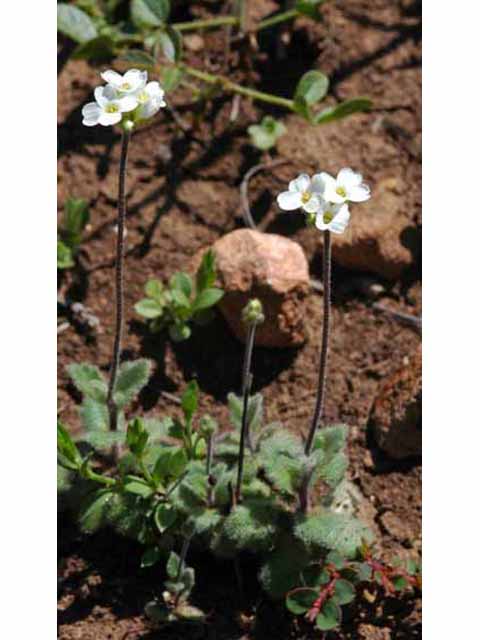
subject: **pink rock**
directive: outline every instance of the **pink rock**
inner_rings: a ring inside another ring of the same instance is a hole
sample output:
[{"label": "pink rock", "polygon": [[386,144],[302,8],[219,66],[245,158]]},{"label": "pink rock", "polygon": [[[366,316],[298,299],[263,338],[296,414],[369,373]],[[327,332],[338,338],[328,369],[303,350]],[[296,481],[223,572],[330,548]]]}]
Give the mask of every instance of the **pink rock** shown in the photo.
[{"label": "pink rock", "polygon": [[268,347],[289,347],[301,345],[305,340],[304,316],[305,312],[305,301],[310,289],[308,264],[302,248],[292,240],[275,234],[267,234],[247,229],[240,229],[227,234],[214,243],[213,248],[215,253],[219,284],[226,292],[219,305],[220,309],[232,331],[239,340],[244,341],[246,336],[245,327],[241,320],[242,309],[251,298],[259,298],[264,308],[265,322],[257,327],[256,344]]}]

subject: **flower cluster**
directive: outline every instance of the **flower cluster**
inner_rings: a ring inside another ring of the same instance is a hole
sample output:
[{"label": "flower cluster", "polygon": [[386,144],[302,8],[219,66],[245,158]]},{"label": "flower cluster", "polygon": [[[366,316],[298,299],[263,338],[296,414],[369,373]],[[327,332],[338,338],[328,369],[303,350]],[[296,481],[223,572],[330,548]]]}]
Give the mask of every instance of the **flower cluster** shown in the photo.
[{"label": "flower cluster", "polygon": [[295,210],[300,208],[308,214],[313,224],[320,230],[327,230],[339,234],[343,233],[347,226],[350,218],[350,214],[348,206],[348,202],[362,202],[370,199],[370,189],[363,181],[362,175],[349,168],[340,169],[336,179],[324,171],[310,178],[307,174],[301,174],[294,180],[289,183],[288,191],[278,194],[277,201],[280,208],[287,211]]},{"label": "flower cluster", "polygon": [[84,126],[94,126],[98,124],[105,126],[115,125],[124,119],[124,114],[128,113],[127,120],[133,123],[148,119],[158,112],[161,107],[165,107],[164,92],[157,81],[147,82],[148,76],[147,72],[136,69],[131,69],[122,75],[112,70],[108,70],[100,75],[107,84],[96,88],[94,92],[95,102],[91,102],[85,105],[82,110],[83,122]]}]

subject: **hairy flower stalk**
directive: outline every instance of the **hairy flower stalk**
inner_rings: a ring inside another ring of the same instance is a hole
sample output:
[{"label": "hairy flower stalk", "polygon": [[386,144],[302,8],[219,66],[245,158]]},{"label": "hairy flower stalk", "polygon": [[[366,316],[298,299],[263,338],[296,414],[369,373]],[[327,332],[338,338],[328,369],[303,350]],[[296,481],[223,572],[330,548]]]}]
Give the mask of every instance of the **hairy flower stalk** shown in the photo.
[{"label": "hairy flower stalk", "polygon": [[[324,239],[323,254],[323,283],[324,287],[323,302],[323,327],[317,393],[314,412],[304,451],[307,458],[311,455],[316,433],[321,422],[324,406],[327,372],[330,326],[331,302],[331,233],[342,234],[347,227],[350,219],[349,202],[362,202],[370,199],[370,189],[363,181],[362,175],[349,168],[342,168],[335,178],[324,172],[315,175],[311,178],[306,174],[301,174],[289,183],[288,190],[277,195],[277,202],[280,208],[286,211],[301,210],[305,212],[308,224],[323,232]],[[307,471],[300,488],[299,494],[300,510],[307,514],[309,506],[309,487],[312,473]]]},{"label": "hairy flower stalk", "polygon": [[137,69],[131,69],[122,75],[113,70],[108,70],[100,74],[107,85],[96,87],[94,92],[95,102],[87,103],[82,109],[83,124],[88,127],[121,125],[122,131],[122,141],[119,174],[117,237],[115,272],[115,319],[113,353],[107,395],[107,406],[109,414],[109,426],[111,431],[116,431],[118,424],[118,410],[114,398],[115,386],[120,362],[124,309],[124,277],[123,272],[126,205],[125,185],[129,143],[132,131],[136,124],[147,120],[157,113],[161,107],[167,106],[164,100],[164,92],[157,81],[147,83],[148,73]]},{"label": "hairy flower stalk", "polygon": [[109,421],[110,431],[117,430],[117,421],[118,411],[113,396],[120,360],[123,325],[124,305],[124,238],[126,207],[125,185],[129,146],[131,131],[130,127],[124,127],[122,135],[122,141],[119,174],[118,205],[117,238],[115,273],[115,330],[112,359],[107,397],[107,403],[109,414]]},{"label": "hairy flower stalk", "polygon": [[256,326],[264,321],[263,309],[261,302],[257,299],[252,299],[246,306],[243,311],[242,316],[243,321],[248,327],[243,367],[242,384],[243,406],[239,450],[237,480],[235,492],[235,504],[239,504],[241,497],[241,488],[243,476],[245,449],[246,444],[249,443],[250,448],[248,429],[248,405],[252,381],[251,366],[251,361],[255,337]]}]

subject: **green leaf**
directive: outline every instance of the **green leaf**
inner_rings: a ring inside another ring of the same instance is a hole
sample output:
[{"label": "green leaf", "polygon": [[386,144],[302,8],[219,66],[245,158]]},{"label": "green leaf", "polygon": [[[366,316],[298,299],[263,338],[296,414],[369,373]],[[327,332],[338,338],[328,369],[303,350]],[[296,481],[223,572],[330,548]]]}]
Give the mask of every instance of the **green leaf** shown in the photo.
[{"label": "green leaf", "polygon": [[81,239],[81,235],[89,221],[90,216],[88,203],[85,199],[79,198],[70,198],[65,202],[64,217],[64,226],[62,230],[65,241],[72,247],[79,244]]},{"label": "green leaf", "polygon": [[355,563],[354,568],[356,572],[357,579],[362,582],[370,581],[372,577],[372,569],[369,564],[364,562],[365,563]]},{"label": "green leaf", "polygon": [[148,319],[153,319],[159,317],[163,315],[164,305],[157,300],[150,298],[144,298],[134,305],[135,311],[140,315]]},{"label": "green leaf", "polygon": [[185,589],[189,592],[192,590],[195,584],[195,572],[193,568],[187,566],[182,573],[181,579],[185,586]]},{"label": "green leaf", "polygon": [[183,47],[181,33],[172,27],[167,26],[165,30],[159,33],[158,38],[158,43],[164,55],[169,61],[174,63],[180,61]]},{"label": "green leaf", "polygon": [[334,565],[336,569],[340,569],[344,568],[346,563],[345,559],[342,555],[335,551],[330,551],[327,555],[325,559],[325,563]]},{"label": "green leaf", "polygon": [[147,443],[149,434],[145,429],[143,421],[141,418],[136,418],[128,425],[126,439],[127,445],[132,453],[137,456],[140,457],[143,453]]},{"label": "green leaf", "polygon": [[135,65],[138,67],[154,67],[156,63],[155,59],[150,54],[143,50],[139,49],[130,49],[121,56],[120,55],[119,60],[127,62]]},{"label": "green leaf", "polygon": [[191,331],[190,327],[186,324],[179,325],[174,325],[170,326],[168,330],[170,338],[175,342],[181,342],[188,339],[191,335]]},{"label": "green leaf", "polygon": [[157,527],[160,533],[162,534],[176,521],[177,517],[177,513],[171,504],[165,503],[159,503],[155,510],[154,515],[154,520]]},{"label": "green leaf", "polygon": [[347,558],[353,558],[364,541],[370,542],[373,537],[369,529],[358,520],[345,514],[326,511],[320,514],[302,518],[294,529],[295,535],[312,551],[322,549],[335,550]]},{"label": "green leaf", "polygon": [[326,601],[316,619],[316,624],[317,628],[323,631],[330,630],[336,628],[340,624],[341,618],[341,611],[338,605],[337,605],[332,598]]},{"label": "green leaf", "polygon": [[297,85],[294,96],[294,108],[297,113],[310,120],[312,117],[311,107],[323,99],[327,93],[329,85],[328,77],[319,71],[312,70],[305,73],[300,80]]},{"label": "green leaf", "polygon": [[348,604],[355,599],[356,593],[354,586],[346,580],[342,579],[338,579],[335,584],[335,588],[334,595],[337,604],[342,605]]},{"label": "green leaf", "polygon": [[217,304],[224,294],[224,290],[217,288],[208,288],[200,292],[196,297],[193,304],[193,308],[194,312],[196,312],[210,308]]},{"label": "green leaf", "polygon": [[105,526],[108,520],[108,515],[111,502],[115,494],[112,490],[106,489],[100,489],[89,496],[82,506],[79,518],[79,525],[82,531],[86,533],[92,533]]},{"label": "green leaf", "polygon": [[123,444],[125,436],[124,432],[116,432],[101,430],[92,430],[82,435],[82,442],[89,443],[97,452],[109,452],[114,444]]},{"label": "green leaf", "polygon": [[176,553],[172,551],[168,558],[166,567],[167,573],[170,579],[174,580],[178,577],[180,566],[180,557]]},{"label": "green leaf", "polygon": [[188,274],[181,272],[176,272],[171,278],[169,283],[171,288],[182,291],[182,292],[189,301],[192,291],[193,284],[192,280]]},{"label": "green leaf", "polygon": [[87,396],[82,403],[80,410],[80,415],[85,431],[107,431],[109,427],[109,419],[108,410],[106,404],[93,399]]},{"label": "green leaf", "polygon": [[170,295],[174,304],[176,308],[175,310],[176,312],[178,308],[182,310],[190,310],[190,300],[185,294],[182,289],[176,288],[171,288],[170,291]]},{"label": "green leaf", "polygon": [[97,36],[97,30],[92,20],[85,12],[71,4],[59,3],[57,6],[57,30],[69,37],[76,42],[81,43],[89,41]]},{"label": "green leaf", "polygon": [[184,73],[180,68],[176,67],[165,67],[161,72],[161,84],[163,88],[167,93],[172,91],[176,89],[179,85],[184,75]]},{"label": "green leaf", "polygon": [[123,407],[133,400],[138,393],[148,382],[150,375],[152,366],[150,361],[146,359],[140,359],[135,361],[125,362],[120,366],[119,371],[114,390],[114,400],[118,408]]},{"label": "green leaf", "polygon": [[265,116],[259,125],[250,125],[247,130],[250,136],[252,144],[261,150],[267,150],[275,146],[278,139],[285,134],[287,130],[284,124],[270,116]]},{"label": "green leaf", "polygon": [[277,599],[284,598],[288,592],[292,590],[301,583],[301,574],[309,560],[304,548],[300,542],[291,537],[291,535],[284,534],[275,546],[274,551],[269,554],[259,574],[259,579],[264,589],[272,598]]},{"label": "green leaf", "polygon": [[169,0],[132,0],[130,7],[132,21],[139,29],[157,27],[166,23],[170,12],[170,4]]},{"label": "green leaf", "polygon": [[408,581],[407,580],[404,576],[396,576],[392,578],[392,582],[396,590],[400,591],[406,589],[409,585]]},{"label": "green leaf", "polygon": [[215,253],[210,249],[204,253],[199,267],[196,274],[196,286],[197,294],[205,289],[211,288],[214,283],[216,278],[215,259]]},{"label": "green leaf", "polygon": [[67,371],[75,386],[84,396],[100,402],[105,402],[107,395],[107,385],[101,372],[97,366],[86,363],[80,363],[78,364],[71,364],[67,367]]},{"label": "green leaf", "polygon": [[295,7],[298,13],[305,16],[315,20],[320,20],[321,16],[318,10],[320,6],[326,0],[297,0]]},{"label": "green leaf", "polygon": [[184,471],[188,461],[186,454],[184,449],[179,447],[164,447],[157,459],[154,467],[153,476],[155,481],[164,483],[170,479],[177,480]]},{"label": "green leaf", "polygon": [[163,554],[161,550],[156,546],[152,547],[148,547],[142,556],[141,561],[141,568],[145,568],[150,567],[154,565],[162,558]]},{"label": "green leaf", "polygon": [[174,611],[174,616],[180,620],[183,620],[198,623],[203,622],[206,618],[206,614],[200,609],[194,606],[187,604],[182,603],[177,606]]},{"label": "green leaf", "polygon": [[316,590],[305,587],[306,588],[298,588],[290,592],[287,596],[286,601],[286,605],[289,611],[295,615],[301,615],[310,609],[318,596],[318,592]]},{"label": "green leaf", "polygon": [[71,249],[64,243],[61,240],[57,239],[57,269],[67,269],[73,267],[75,263],[73,258],[73,254]]},{"label": "green leaf", "polygon": [[60,461],[63,465],[63,466],[73,470],[77,469],[82,462],[82,458],[76,446],[64,426],[58,420],[57,425],[57,448],[58,452],[61,457]]},{"label": "green leaf", "polygon": [[372,101],[367,98],[357,98],[345,101],[334,107],[327,108],[314,116],[313,124],[324,124],[341,119],[354,113],[368,111],[372,106]]},{"label": "green leaf", "polygon": [[116,54],[116,43],[111,37],[106,35],[107,36],[99,36],[81,44],[76,48],[72,55],[72,59],[80,59],[102,61],[111,60]]},{"label": "green leaf", "polygon": [[124,482],[123,487],[124,491],[132,494],[137,495],[145,499],[150,498],[154,492],[151,486],[142,481],[134,479],[129,479]]},{"label": "green leaf", "polygon": [[148,297],[153,299],[159,301],[163,299],[164,288],[162,282],[157,279],[152,279],[147,281],[145,285],[145,292]]},{"label": "green leaf", "polygon": [[194,380],[189,382],[186,388],[181,397],[181,405],[186,421],[190,422],[198,407],[198,402],[199,390],[197,382]]}]

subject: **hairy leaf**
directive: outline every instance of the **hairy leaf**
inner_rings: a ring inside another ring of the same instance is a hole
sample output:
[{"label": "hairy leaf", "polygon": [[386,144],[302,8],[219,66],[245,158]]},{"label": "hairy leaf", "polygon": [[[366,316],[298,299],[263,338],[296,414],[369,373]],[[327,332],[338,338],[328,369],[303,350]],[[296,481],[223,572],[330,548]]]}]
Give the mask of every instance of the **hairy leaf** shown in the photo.
[{"label": "hairy leaf", "polygon": [[115,386],[114,395],[114,401],[119,408],[123,407],[131,401],[148,382],[150,375],[152,366],[150,361],[146,359],[140,359],[135,361],[125,362],[120,366],[118,375]]},{"label": "hairy leaf", "polygon": [[109,489],[101,489],[96,491],[87,498],[82,506],[79,517],[79,524],[82,531],[86,533],[92,533],[105,526],[108,522],[108,517],[110,504],[116,492]]},{"label": "hairy leaf", "polygon": [[368,528],[355,518],[344,514],[325,511],[320,514],[301,518],[294,529],[296,537],[304,543],[307,549],[316,550],[322,549],[335,550],[348,558],[353,558],[365,539],[369,543],[372,539],[372,535]]},{"label": "hairy leaf", "polygon": [[99,402],[105,402],[107,395],[107,385],[101,372],[98,367],[87,363],[82,363],[78,364],[71,364],[67,367],[67,371],[77,389],[85,396],[93,399]]},{"label": "hairy leaf", "polygon": [[59,460],[60,464],[68,469],[74,470],[78,468],[82,461],[81,455],[66,429],[60,422],[57,422],[57,448],[59,456]]},{"label": "hairy leaf", "polygon": [[99,402],[87,396],[82,403],[80,410],[80,415],[84,429],[87,431],[107,431],[109,427],[109,421],[108,410],[106,404],[102,402]]},{"label": "hairy leaf", "polygon": [[85,12],[71,4],[63,3],[57,4],[57,30],[69,37],[76,42],[81,43],[89,41],[97,36],[97,30],[92,20]]}]

